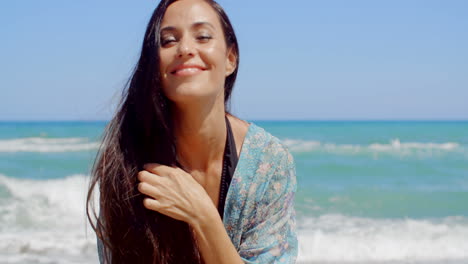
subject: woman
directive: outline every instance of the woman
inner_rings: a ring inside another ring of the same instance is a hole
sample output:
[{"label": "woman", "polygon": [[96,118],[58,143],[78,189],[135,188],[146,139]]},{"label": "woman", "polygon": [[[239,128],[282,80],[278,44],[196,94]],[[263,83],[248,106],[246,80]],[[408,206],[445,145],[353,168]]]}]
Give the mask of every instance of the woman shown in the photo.
[{"label": "woman", "polygon": [[88,196],[89,206],[94,186],[99,183],[100,194],[100,214],[95,226],[88,212],[88,217],[97,234],[101,263],[291,263],[295,261],[297,250],[293,202],[296,185],[293,160],[286,148],[275,138],[254,124],[243,121],[227,113],[226,109],[236,77],[239,63],[239,54],[237,40],[228,18],[220,6],[213,1],[193,0],[162,0],[148,24],[140,57],[119,110],[106,129],[103,144],[95,164]]}]

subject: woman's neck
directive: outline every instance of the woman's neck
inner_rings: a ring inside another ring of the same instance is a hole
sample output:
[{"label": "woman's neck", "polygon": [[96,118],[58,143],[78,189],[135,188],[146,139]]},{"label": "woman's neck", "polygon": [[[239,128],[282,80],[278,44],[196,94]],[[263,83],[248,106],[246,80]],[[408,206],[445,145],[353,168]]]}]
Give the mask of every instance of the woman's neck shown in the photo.
[{"label": "woman's neck", "polygon": [[222,161],[226,139],[226,128],[224,103],[218,100],[211,105],[207,104],[197,104],[196,106],[184,107],[177,106],[173,108],[174,128],[176,143],[177,154],[179,163],[187,169],[191,171],[195,170],[205,172],[209,170],[210,166],[214,164],[218,161]]}]

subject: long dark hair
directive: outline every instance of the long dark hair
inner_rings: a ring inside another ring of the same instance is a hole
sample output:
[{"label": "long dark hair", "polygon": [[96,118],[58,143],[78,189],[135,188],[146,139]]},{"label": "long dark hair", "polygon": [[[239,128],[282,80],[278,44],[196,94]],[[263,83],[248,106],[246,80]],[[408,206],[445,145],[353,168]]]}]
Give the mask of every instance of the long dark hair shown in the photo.
[{"label": "long dark hair", "polygon": [[[86,202],[87,216],[98,237],[104,243],[103,252],[107,263],[201,263],[201,259],[188,224],[147,209],[143,205],[143,196],[137,189],[137,173],[145,163],[152,162],[168,165],[175,165],[176,157],[175,141],[170,111],[170,102],[163,92],[159,68],[160,28],[163,17],[169,5],[177,0],[162,0],[156,8],[147,26],[140,57],[131,77],[122,95],[122,99],[117,112],[104,131],[102,144],[94,164]],[[238,43],[232,26],[225,12],[215,1],[206,0],[217,13],[223,29],[227,47],[235,53],[237,60],[234,72],[226,77],[224,102],[227,110],[232,90],[236,79],[239,61]],[[98,183],[99,189],[99,216],[96,215],[93,199],[93,191]]]}]

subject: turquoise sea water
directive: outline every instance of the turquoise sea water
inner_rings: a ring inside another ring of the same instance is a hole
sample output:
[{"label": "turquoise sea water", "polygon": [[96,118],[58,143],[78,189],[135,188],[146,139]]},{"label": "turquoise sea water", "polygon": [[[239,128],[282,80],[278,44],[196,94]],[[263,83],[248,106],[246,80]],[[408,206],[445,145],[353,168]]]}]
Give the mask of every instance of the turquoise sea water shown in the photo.
[{"label": "turquoise sea water", "polygon": [[[252,121],[284,141],[295,158],[298,184],[296,200],[300,248],[299,261],[313,263],[468,263],[468,121],[439,122],[419,121],[345,121]],[[105,122],[0,122],[0,263],[15,263],[96,263],[95,236],[86,225],[84,214],[85,193],[90,170]]]}]

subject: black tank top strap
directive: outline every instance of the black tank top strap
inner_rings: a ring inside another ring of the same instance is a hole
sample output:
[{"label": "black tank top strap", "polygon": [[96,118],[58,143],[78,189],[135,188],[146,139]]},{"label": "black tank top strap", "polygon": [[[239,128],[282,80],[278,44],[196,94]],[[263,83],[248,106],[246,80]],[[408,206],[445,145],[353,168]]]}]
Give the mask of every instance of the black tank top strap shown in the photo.
[{"label": "black tank top strap", "polygon": [[226,121],[227,135],[225,148],[223,158],[223,165],[221,178],[219,198],[218,205],[218,211],[222,219],[224,212],[224,207],[227,194],[238,160],[237,151],[234,138],[229,120],[228,120],[227,116],[225,117]]}]

